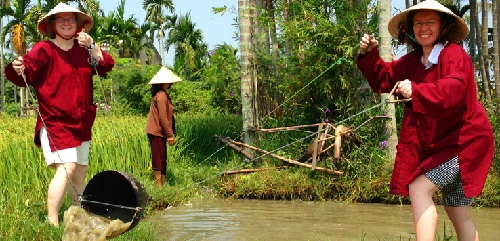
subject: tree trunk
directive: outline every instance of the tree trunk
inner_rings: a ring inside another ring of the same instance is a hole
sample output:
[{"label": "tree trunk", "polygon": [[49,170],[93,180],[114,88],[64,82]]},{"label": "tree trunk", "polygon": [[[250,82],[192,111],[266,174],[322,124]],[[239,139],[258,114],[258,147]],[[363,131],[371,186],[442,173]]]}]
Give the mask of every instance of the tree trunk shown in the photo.
[{"label": "tree trunk", "polygon": [[[392,47],[391,43],[392,39],[387,27],[389,21],[391,17],[391,0],[378,0],[379,16],[379,26],[384,26],[379,28],[380,43],[379,41],[380,56],[386,61],[392,61]],[[384,111],[391,120],[385,122],[385,128],[386,136],[388,136],[387,145],[386,147],[388,156],[390,161],[392,162],[387,165],[391,165],[395,159],[396,153],[396,148],[398,140],[397,133],[395,110],[395,105],[392,103],[387,105]],[[385,101],[388,97],[389,99],[389,94],[381,94],[381,101]]]},{"label": "tree trunk", "polygon": [[[479,25],[479,19],[476,19],[476,25],[482,27],[480,32],[478,27],[477,31],[477,39],[482,41],[478,41],[478,45],[480,43],[482,44],[477,48],[481,51],[477,54],[482,57],[480,57],[479,61],[481,65],[481,80],[482,78],[484,96],[487,102],[491,101],[490,83],[489,78],[488,69],[488,5],[487,1],[482,1],[481,5],[482,15],[482,25]],[[479,32],[482,34],[479,36]]]},{"label": "tree trunk", "polygon": [[[0,74],[0,78],[1,86],[0,85],[1,91],[0,95],[1,99],[0,113],[5,111],[5,81],[4,74]],[[0,69],[3,70],[4,70],[4,40],[0,40]],[[0,29],[3,29],[3,18],[0,18]],[[3,7],[3,3],[2,1],[2,5]]]},{"label": "tree trunk", "polygon": [[158,32],[159,44],[159,49],[161,57],[161,65],[164,66],[166,65],[164,50],[164,32],[161,28]]},{"label": "tree trunk", "polygon": [[261,6],[262,0],[250,0],[250,22],[251,26],[250,27],[251,39],[252,43],[250,51],[251,51],[253,56],[251,64],[252,75],[253,93],[253,121],[255,127],[259,128],[258,124],[259,110],[259,105],[258,98],[259,100],[258,87],[258,66],[261,66],[259,57],[258,59],[257,50],[261,49],[260,44],[261,43],[260,38],[262,30],[258,23],[258,16],[261,9],[258,5],[259,1]]},{"label": "tree trunk", "polygon": [[493,48],[494,74],[495,86],[497,105],[497,116],[500,116],[500,106],[498,100],[500,96],[500,68],[499,45],[499,41],[498,36],[499,38],[498,27],[498,4],[499,0],[492,0],[492,13],[493,19],[492,23],[493,33]]},{"label": "tree trunk", "polygon": [[486,101],[490,102],[491,100],[490,85],[489,66],[488,37],[488,1],[482,1],[482,34],[481,39],[482,47],[483,65],[484,71],[483,82],[485,93],[485,95]]},{"label": "tree trunk", "polygon": [[478,17],[477,4],[477,0],[470,0],[470,20],[471,18],[470,25],[470,30],[469,37],[470,35],[469,48],[469,53],[473,64],[476,65],[476,29],[477,27],[475,19],[479,18]]},{"label": "tree trunk", "polygon": [[[283,12],[284,18],[284,25],[288,25],[290,23],[292,14],[290,10],[290,5],[288,1],[289,0],[283,0],[284,8],[284,14]],[[285,37],[284,42],[285,40],[284,48],[285,46],[286,57],[291,57],[291,48],[290,43]]]},{"label": "tree trunk", "polygon": [[[254,119],[253,103],[254,101],[252,81],[253,79],[252,63],[253,55],[253,51],[251,51],[252,40],[251,33],[250,10],[250,0],[238,0],[238,13],[239,17],[240,39],[241,63],[241,87],[242,109],[243,129],[244,135],[243,139],[245,144],[253,145],[254,137],[254,133],[249,130],[249,126],[255,126]],[[249,161],[247,158],[245,161]]]},{"label": "tree trunk", "polygon": [[277,39],[277,30],[274,5],[274,0],[268,0],[268,10],[270,21],[270,30],[271,42],[273,46],[272,49],[273,57],[275,67],[278,62],[279,58],[279,47]]}]

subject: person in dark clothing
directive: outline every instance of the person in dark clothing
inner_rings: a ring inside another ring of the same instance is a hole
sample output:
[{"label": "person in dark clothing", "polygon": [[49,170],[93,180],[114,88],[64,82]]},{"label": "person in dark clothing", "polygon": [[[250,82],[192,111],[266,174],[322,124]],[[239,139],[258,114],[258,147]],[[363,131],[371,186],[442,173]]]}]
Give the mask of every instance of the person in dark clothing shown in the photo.
[{"label": "person in dark clothing", "polygon": [[175,143],[174,135],[175,133],[175,126],[174,109],[170,98],[167,91],[173,83],[181,81],[181,79],[171,71],[163,66],[150,81],[152,98],[146,126],[146,132],[150,143],[152,160],[152,167],[155,181],[158,187],[162,187],[166,180],[167,160],[167,144],[172,147]]}]

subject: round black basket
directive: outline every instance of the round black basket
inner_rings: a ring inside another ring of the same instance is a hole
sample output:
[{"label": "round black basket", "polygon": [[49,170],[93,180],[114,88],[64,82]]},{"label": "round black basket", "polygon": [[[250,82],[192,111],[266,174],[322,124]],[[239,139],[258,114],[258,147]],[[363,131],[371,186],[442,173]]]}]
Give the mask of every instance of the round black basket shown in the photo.
[{"label": "round black basket", "polygon": [[118,171],[103,171],[94,176],[88,183],[83,193],[82,207],[87,211],[96,215],[114,220],[119,219],[125,223],[133,221],[127,231],[135,227],[143,216],[144,210],[148,203],[149,197],[143,185],[130,174]]}]

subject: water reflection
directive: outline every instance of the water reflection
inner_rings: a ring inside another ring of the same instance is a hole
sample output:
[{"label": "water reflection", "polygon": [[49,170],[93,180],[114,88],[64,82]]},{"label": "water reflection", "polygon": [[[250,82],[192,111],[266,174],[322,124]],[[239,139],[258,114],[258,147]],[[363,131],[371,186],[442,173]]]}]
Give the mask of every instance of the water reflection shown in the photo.
[{"label": "water reflection", "polygon": [[[360,241],[364,236],[366,240],[414,240],[413,233],[412,215],[410,206],[375,204],[343,204],[324,202],[279,201],[244,200],[204,200],[199,202],[166,210],[158,214],[157,222],[163,229],[159,234],[167,240],[311,240]],[[500,220],[500,209],[473,209],[471,214],[476,224],[482,240],[496,240],[499,234]],[[445,223],[447,228],[447,234],[450,235],[453,229],[444,212],[443,208],[439,206],[438,233],[442,241]]]}]

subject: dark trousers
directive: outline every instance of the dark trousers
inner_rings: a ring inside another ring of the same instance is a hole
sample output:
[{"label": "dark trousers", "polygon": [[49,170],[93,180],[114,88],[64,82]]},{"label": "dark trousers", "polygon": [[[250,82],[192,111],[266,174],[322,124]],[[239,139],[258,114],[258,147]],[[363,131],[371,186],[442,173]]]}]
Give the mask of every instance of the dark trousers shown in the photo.
[{"label": "dark trousers", "polygon": [[155,136],[148,133],[148,137],[150,145],[151,151],[152,165],[152,169],[155,171],[160,171],[162,175],[166,175],[167,163],[167,139],[162,137]]}]

